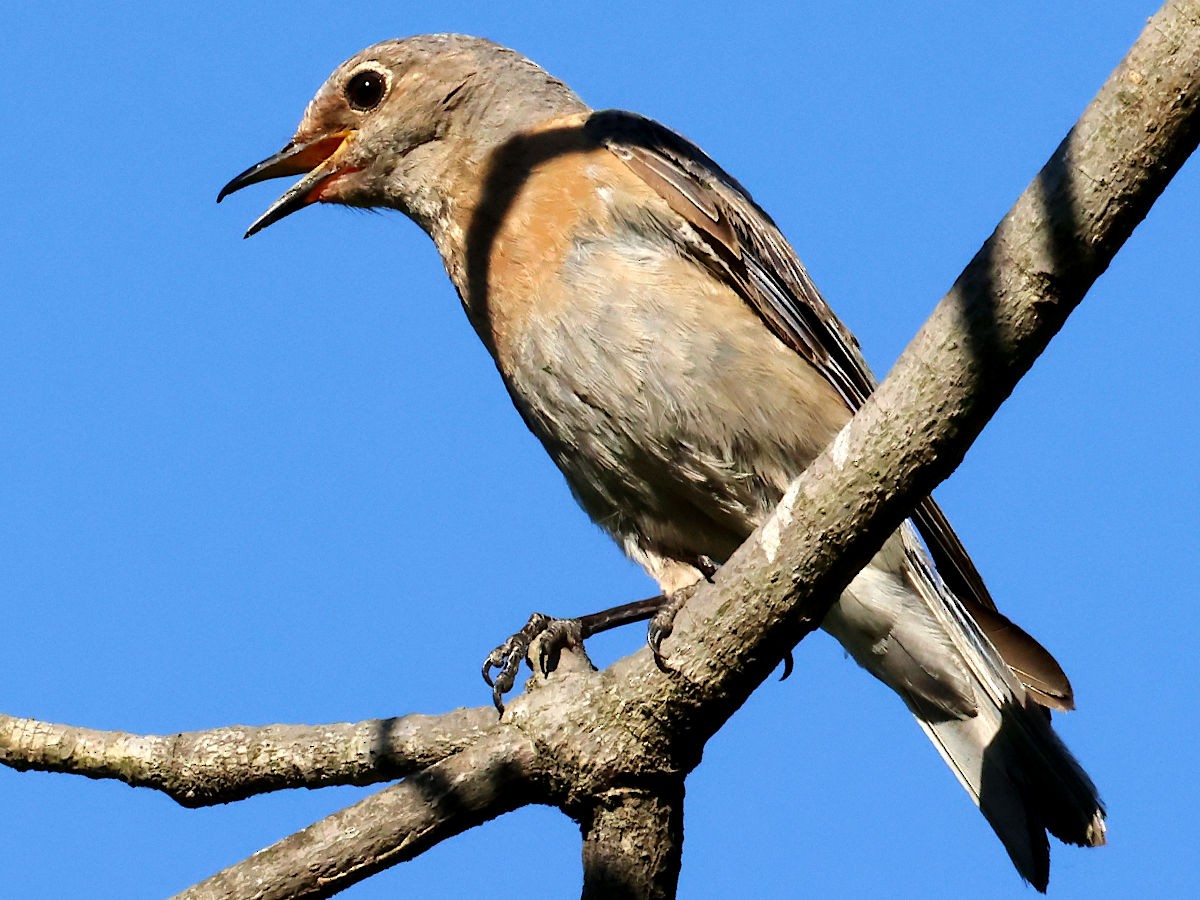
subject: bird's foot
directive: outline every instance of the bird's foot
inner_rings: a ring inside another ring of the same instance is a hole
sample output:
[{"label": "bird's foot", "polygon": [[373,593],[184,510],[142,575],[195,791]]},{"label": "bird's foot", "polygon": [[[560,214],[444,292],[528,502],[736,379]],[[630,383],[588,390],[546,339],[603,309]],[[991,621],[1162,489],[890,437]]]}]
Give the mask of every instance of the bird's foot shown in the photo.
[{"label": "bird's foot", "polygon": [[482,670],[483,679],[493,690],[493,703],[502,715],[504,710],[503,696],[513,688],[522,660],[526,661],[530,668],[545,676],[557,669],[562,650],[581,646],[583,639],[583,624],[580,619],[563,619],[551,617],[541,613],[534,613],[523,628],[493,650],[485,660]]},{"label": "bird's foot", "polygon": [[[648,630],[647,642],[651,650],[657,667],[664,673],[669,673],[671,669],[666,662],[666,657],[661,648],[662,642],[672,633],[675,617],[699,586],[698,582],[680,589],[665,597],[652,616]],[[695,557],[693,564],[707,582],[712,583],[720,565],[706,555]]]},{"label": "bird's foot", "polygon": [[696,592],[699,582],[674,591],[655,612],[650,621],[647,636],[647,642],[652,652],[656,665],[663,673],[671,672],[661,646],[664,640],[672,634],[675,617],[691,596]]},{"label": "bird's foot", "polygon": [[[650,619],[650,625],[646,635],[646,642],[650,647],[650,653],[654,653],[654,665],[659,667],[659,672],[670,672],[672,667],[667,665],[666,654],[662,653],[662,642],[666,641],[674,629],[674,618],[700,586],[700,582],[688,585],[665,597]],[[712,557],[700,556],[691,562],[709,584],[713,584],[713,578],[721,567]]]}]

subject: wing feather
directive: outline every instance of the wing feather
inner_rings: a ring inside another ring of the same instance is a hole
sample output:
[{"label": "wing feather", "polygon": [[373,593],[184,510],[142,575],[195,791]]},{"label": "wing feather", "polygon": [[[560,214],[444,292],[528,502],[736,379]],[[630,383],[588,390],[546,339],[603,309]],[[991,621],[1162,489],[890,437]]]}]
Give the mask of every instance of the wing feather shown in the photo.
[{"label": "wing feather", "polygon": [[[736,290],[781,341],[798,353],[828,380],[852,411],[857,411],[878,384],[851,333],[832,311],[811,280],[809,274],[770,216],[756,204],[744,187],[691,142],[650,119],[627,112],[611,110],[594,113],[584,126],[588,133],[620,159],[682,218],[698,239],[681,239],[681,246]],[[1011,667],[1042,704],[1060,710],[1073,708],[1071,684],[1053,657],[1030,636],[998,612],[986,585],[939,506],[927,497],[914,510],[913,521],[929,551],[940,576]]]}]

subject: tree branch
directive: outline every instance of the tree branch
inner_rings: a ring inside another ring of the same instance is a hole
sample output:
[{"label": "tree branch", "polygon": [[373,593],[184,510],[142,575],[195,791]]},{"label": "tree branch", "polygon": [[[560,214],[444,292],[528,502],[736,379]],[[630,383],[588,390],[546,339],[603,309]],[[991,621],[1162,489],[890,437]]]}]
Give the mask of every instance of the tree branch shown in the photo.
[{"label": "tree branch", "polygon": [[444,840],[499,815],[538,800],[532,779],[536,757],[532,745],[510,729],[504,735],[492,734],[467,749],[428,768],[414,776],[319,821],[177,895],[177,900],[230,900],[234,898],[280,900],[329,897],[387,867],[412,858]]},{"label": "tree branch", "polygon": [[671,661],[690,688],[672,697],[673,714],[711,734],[769,674],[785,651],[817,626],[836,597],[921,499],[958,466],[972,442],[1059,329],[1200,141],[1200,1],[1176,0],[1161,8],[1030,186],[1022,194],[910,344],[883,383],[835,440],[792,486],[771,519],[723,566],[715,585],[701,589],[678,616]]},{"label": "tree branch", "polygon": [[583,900],[664,900],[675,896],[679,873],[683,833],[683,796],[680,783],[664,792],[644,790],[613,790],[597,799],[582,822],[584,883]]},{"label": "tree branch", "polygon": [[366,785],[403,777],[462,750],[499,729],[491,707],[457,710],[438,716],[419,715],[316,726],[278,725],[259,727],[239,726],[162,736],[89,729],[0,715],[0,761],[15,769],[66,772],[92,778],[115,778],[131,785],[159,789],[187,808],[222,803],[285,788],[313,788],[344,784]]}]

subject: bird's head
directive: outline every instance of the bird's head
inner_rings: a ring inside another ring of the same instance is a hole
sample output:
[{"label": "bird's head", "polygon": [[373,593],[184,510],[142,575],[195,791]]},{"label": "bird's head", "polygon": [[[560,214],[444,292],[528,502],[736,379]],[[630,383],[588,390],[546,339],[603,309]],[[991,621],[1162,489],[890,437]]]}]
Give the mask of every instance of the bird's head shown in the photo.
[{"label": "bird's head", "polygon": [[247,237],[313,202],[334,203],[353,206],[397,208],[426,225],[441,209],[456,172],[469,171],[486,151],[529,124],[587,108],[567,87],[521,55],[485,39],[442,33],[389,41],[370,47],[338,66],[310,102],[294,137],[282,150],[245,170],[221,189],[218,199],[266,179],[303,175],[246,230]]}]

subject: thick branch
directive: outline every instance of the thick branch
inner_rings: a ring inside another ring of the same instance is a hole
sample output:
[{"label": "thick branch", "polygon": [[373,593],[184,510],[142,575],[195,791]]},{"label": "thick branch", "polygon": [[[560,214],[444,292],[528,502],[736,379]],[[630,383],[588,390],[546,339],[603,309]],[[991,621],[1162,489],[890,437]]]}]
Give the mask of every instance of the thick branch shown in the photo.
[{"label": "thick branch", "polygon": [[[784,652],[818,624],[834,599],[920,499],[959,464],[969,446],[1058,330],[1200,140],[1200,1],[1169,2],[1153,19],[1056,151],[983,246],[862,410],[793,486],[770,521],[723,568],[715,586],[701,591],[678,618],[672,661],[688,684],[669,701],[680,718],[707,720],[700,731],[710,734],[765,679]],[[635,663],[622,660],[623,672]]]},{"label": "thick branch", "polygon": [[662,791],[618,789],[602,795],[590,809],[582,824],[584,881],[583,900],[617,900],[621,898],[657,900],[674,897],[679,874],[683,833],[683,795],[681,782]]}]

